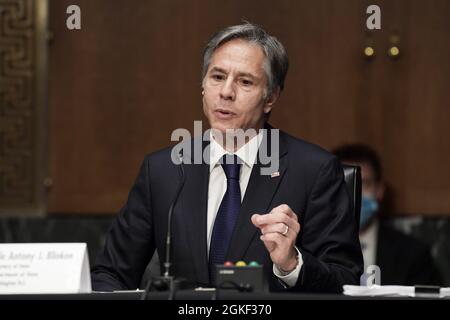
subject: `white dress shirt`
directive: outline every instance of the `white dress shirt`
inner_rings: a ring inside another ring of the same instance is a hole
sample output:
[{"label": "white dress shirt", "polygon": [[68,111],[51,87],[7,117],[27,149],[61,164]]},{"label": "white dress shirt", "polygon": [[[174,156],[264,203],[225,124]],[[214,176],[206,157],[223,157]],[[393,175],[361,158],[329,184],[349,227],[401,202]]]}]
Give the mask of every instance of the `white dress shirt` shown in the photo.
[{"label": "white dress shirt", "polygon": [[378,235],[379,221],[375,220],[368,228],[368,229],[363,232],[361,232],[359,237],[360,239],[361,247],[363,255],[364,265],[364,272],[366,271],[368,266],[376,264],[376,260],[377,242]]},{"label": "white dress shirt", "polygon": [[[222,157],[226,154],[233,154],[238,156],[242,162],[239,181],[241,193],[241,203],[243,199],[247,188],[253,166],[256,161],[259,146],[262,140],[262,132],[253,138],[234,153],[228,152],[210,136],[210,174],[208,190],[207,228],[207,247],[209,256],[209,251],[213,228],[216,216],[220,205],[227,188],[227,179],[222,167],[219,162]],[[298,278],[303,262],[301,254],[296,247],[298,255],[298,264],[296,268],[289,273],[284,273],[275,265],[273,265],[273,272],[283,283],[290,287],[294,286]]]}]

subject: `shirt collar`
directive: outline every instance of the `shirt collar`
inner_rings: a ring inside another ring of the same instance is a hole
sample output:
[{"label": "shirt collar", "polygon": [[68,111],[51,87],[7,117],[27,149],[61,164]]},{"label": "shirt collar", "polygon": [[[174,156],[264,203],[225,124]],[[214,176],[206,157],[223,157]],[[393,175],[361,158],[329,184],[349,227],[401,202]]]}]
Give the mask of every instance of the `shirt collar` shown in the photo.
[{"label": "shirt collar", "polygon": [[244,164],[251,169],[256,161],[258,150],[262,140],[262,130],[256,136],[251,139],[238,150],[234,153],[228,152],[218,143],[214,139],[210,133],[210,171],[212,171],[216,165],[218,165],[221,158],[226,154],[237,155]]},{"label": "shirt collar", "polygon": [[377,236],[379,224],[379,222],[377,218],[376,220],[372,222],[370,226],[364,232],[360,233],[360,242],[366,246],[374,242]]}]

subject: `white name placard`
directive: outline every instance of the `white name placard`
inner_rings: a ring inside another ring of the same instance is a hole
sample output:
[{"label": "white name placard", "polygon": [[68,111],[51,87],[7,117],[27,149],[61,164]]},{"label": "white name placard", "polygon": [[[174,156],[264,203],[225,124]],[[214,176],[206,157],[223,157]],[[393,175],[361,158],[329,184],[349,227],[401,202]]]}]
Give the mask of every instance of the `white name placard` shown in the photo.
[{"label": "white name placard", "polygon": [[88,253],[86,243],[10,243],[8,244],[0,244],[0,294],[77,293],[87,293],[91,292],[91,284]]}]

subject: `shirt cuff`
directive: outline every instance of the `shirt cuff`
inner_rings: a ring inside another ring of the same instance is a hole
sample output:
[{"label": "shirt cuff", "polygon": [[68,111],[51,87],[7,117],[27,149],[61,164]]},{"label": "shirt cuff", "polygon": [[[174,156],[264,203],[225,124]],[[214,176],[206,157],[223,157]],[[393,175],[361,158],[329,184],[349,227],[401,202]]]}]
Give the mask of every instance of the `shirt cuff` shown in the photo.
[{"label": "shirt cuff", "polygon": [[295,269],[288,273],[282,271],[277,265],[273,264],[273,272],[282,283],[286,285],[286,287],[294,287],[297,282],[303,262],[302,255],[298,249],[299,248],[295,247],[296,250],[298,255],[298,263]]}]

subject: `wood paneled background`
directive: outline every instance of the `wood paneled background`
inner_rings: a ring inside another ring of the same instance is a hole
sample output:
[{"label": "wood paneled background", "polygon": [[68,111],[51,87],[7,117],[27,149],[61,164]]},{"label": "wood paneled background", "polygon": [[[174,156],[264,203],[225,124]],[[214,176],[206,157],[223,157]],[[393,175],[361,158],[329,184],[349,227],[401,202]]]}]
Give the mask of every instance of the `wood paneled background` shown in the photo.
[{"label": "wood paneled background", "polygon": [[[382,11],[382,29],[368,33],[365,24],[367,7],[373,1],[238,0],[216,1],[206,0],[188,1],[162,0],[140,1],[114,0],[50,0],[49,82],[50,140],[49,167],[52,184],[48,191],[49,213],[116,213],[123,204],[145,154],[169,145],[172,130],[181,127],[193,130],[193,120],[204,120],[201,110],[200,70],[202,50],[211,35],[223,27],[238,23],[243,19],[260,24],[283,42],[288,51],[291,63],[285,90],[272,116],[272,123],[294,135],[316,143],[330,150],[344,142],[364,142],[373,146],[381,155],[386,177],[395,197],[393,213],[401,214],[450,215],[450,148],[449,144],[450,70],[450,1],[406,0],[376,1]],[[71,4],[80,5],[82,14],[82,30],[72,32],[66,28],[66,7]],[[399,36],[400,59],[392,59],[387,53],[392,35]],[[363,47],[369,43],[373,45],[376,55],[370,61],[363,56]]]},{"label": "wood paneled background", "polygon": [[47,211],[46,205],[47,193],[44,183],[47,172],[47,90],[47,54],[48,2],[44,0],[37,1],[29,0],[0,0],[0,7],[0,217],[8,215],[45,215]]}]

